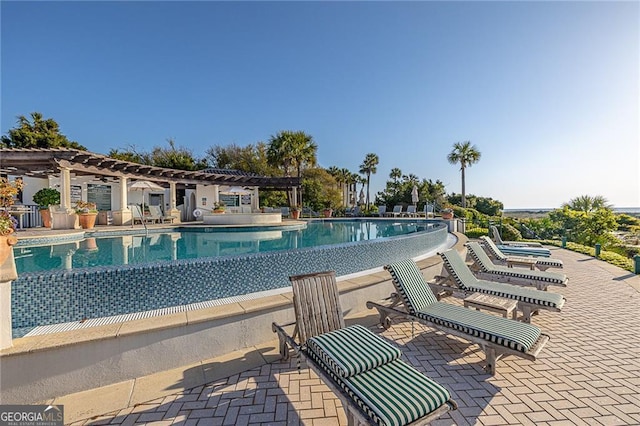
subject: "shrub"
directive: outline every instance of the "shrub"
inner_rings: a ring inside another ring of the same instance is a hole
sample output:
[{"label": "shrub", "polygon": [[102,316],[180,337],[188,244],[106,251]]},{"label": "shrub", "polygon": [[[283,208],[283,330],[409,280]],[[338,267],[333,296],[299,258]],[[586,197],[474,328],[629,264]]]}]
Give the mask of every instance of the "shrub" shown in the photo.
[{"label": "shrub", "polygon": [[39,190],[33,196],[33,201],[38,205],[39,209],[47,209],[51,205],[55,205],[60,204],[60,193],[57,189],[51,188],[46,187]]}]

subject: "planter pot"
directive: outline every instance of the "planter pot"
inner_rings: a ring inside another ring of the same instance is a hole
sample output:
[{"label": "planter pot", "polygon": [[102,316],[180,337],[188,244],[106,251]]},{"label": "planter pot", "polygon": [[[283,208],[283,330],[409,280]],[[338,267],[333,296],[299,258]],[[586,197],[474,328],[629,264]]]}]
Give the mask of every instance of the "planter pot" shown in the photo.
[{"label": "planter pot", "polygon": [[454,215],[453,216],[453,212],[449,212],[451,213],[442,213],[441,215],[443,219],[453,219]]},{"label": "planter pot", "polygon": [[84,229],[92,229],[94,228],[97,216],[97,213],[82,213],[78,214],[79,219],[79,223],[83,230]]},{"label": "planter pot", "polygon": [[323,212],[325,218],[330,218],[332,215],[332,209],[324,209]]},{"label": "planter pot", "polygon": [[300,211],[298,210],[291,210],[290,214],[292,219],[299,219],[300,215]]},{"label": "planter pot", "polygon": [[213,210],[213,213],[218,214],[224,214],[225,212],[225,210],[221,209],[217,209]]},{"label": "planter pot", "polygon": [[0,236],[0,265],[4,264],[13,248],[11,247],[17,243],[17,238],[11,234]]},{"label": "planter pot", "polygon": [[48,209],[43,209],[39,210],[42,220],[43,223],[43,227],[50,228],[51,228],[51,214],[49,209],[47,208]]}]

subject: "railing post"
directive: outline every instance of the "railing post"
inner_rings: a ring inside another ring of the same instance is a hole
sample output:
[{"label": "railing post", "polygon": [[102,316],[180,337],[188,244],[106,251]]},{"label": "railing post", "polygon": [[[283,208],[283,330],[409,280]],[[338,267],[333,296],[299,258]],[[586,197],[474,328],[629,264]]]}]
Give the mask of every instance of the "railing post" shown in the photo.
[{"label": "railing post", "polygon": [[595,246],[595,256],[597,259],[600,255],[601,249],[601,245],[600,243],[596,243]]},{"label": "railing post", "polygon": [[640,275],[640,254],[636,254],[633,259],[634,259],[634,272],[636,275]]}]

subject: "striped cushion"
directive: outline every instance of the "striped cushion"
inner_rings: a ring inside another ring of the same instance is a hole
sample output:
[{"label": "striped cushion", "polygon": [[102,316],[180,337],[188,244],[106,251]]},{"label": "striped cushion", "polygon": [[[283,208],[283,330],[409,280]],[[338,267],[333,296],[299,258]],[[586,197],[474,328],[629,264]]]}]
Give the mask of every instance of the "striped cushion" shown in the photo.
[{"label": "striped cushion", "polygon": [[496,316],[454,305],[442,302],[438,302],[425,308],[415,315],[420,318],[448,328],[454,329],[469,335],[474,336],[517,351],[526,352],[534,345],[540,336],[541,330],[533,325]]},{"label": "striped cushion", "polygon": [[[515,262],[523,260],[528,260],[532,257],[517,256],[519,255],[506,256],[495,244],[491,239],[485,236],[479,237],[482,241],[482,245],[487,248],[496,259],[503,261],[513,261]],[[558,268],[563,268],[563,264],[562,260],[557,259],[543,258],[536,258],[536,265],[548,266]]]},{"label": "striped cushion", "polygon": [[334,371],[340,377],[348,378],[366,371],[373,369],[397,359],[402,355],[401,351],[373,333],[368,329],[359,325],[354,325],[310,338],[307,342],[308,351],[313,353]]},{"label": "striped cushion", "polygon": [[485,272],[502,276],[527,279],[558,285],[566,285],[567,278],[566,275],[552,272],[540,271],[529,271],[521,269],[515,269],[493,264],[484,251],[477,242],[469,242],[466,245],[476,264]]},{"label": "striped cushion", "polygon": [[453,249],[449,249],[439,254],[443,260],[444,265],[448,272],[454,279],[456,281],[456,285],[463,291],[469,291],[469,288],[477,283],[478,279],[475,277],[458,252]]},{"label": "striped cushion", "polygon": [[338,377],[314,352],[308,352],[309,357],[326,372],[371,420],[372,424],[390,426],[396,426],[405,425],[423,417],[445,404],[450,398],[449,392],[444,388],[399,359],[349,378]]},{"label": "striped cushion", "polygon": [[482,236],[480,237],[482,241],[484,246],[490,251],[495,258],[500,260],[505,261],[507,260],[507,256],[506,256],[502,253],[491,239],[486,236]]},{"label": "striped cushion", "polygon": [[561,309],[565,302],[564,296],[555,293],[524,287],[509,284],[480,280],[474,284],[469,287],[469,291],[476,292],[518,301],[519,302],[535,305],[549,307],[557,309]]},{"label": "striped cushion", "polygon": [[390,273],[395,286],[403,300],[405,300],[405,305],[411,314],[429,305],[437,302],[437,299],[426,282],[421,272],[413,260],[407,259],[384,266]]},{"label": "striped cushion", "polygon": [[498,245],[497,247],[505,254],[511,254],[525,256],[531,256],[550,257],[551,253],[549,249],[544,248],[524,247],[512,247],[504,245]]}]

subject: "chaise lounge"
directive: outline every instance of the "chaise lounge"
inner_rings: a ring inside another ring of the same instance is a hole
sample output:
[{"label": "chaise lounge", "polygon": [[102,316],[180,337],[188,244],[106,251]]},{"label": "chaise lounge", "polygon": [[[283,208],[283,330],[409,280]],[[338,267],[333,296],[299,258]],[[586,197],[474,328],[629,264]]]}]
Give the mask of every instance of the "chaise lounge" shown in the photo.
[{"label": "chaise lounge", "polygon": [[[314,371],[341,400],[347,416],[348,424],[387,425],[425,425],[451,410],[455,410],[457,405],[446,389],[400,359],[402,352],[363,326],[357,325],[345,327],[344,320],[335,278],[335,271],[324,272],[290,277],[293,289],[293,300],[296,322],[284,325],[272,324],[272,330],[278,334],[280,353],[284,360],[288,358],[290,347]],[[289,335],[284,328],[294,326],[293,334]]]},{"label": "chaise lounge", "polygon": [[[385,327],[390,326],[389,314],[400,315],[412,321],[417,321],[433,328],[478,344],[486,354],[487,369],[491,375],[495,374],[496,363],[502,356],[511,355],[534,361],[550,337],[534,325],[500,317],[456,305],[438,301],[415,263],[409,259],[384,266],[389,272],[398,294],[383,302],[367,302],[368,309],[376,308],[379,312],[381,324]],[[404,309],[397,307],[400,303],[404,304]]]},{"label": "chaise lounge", "polygon": [[443,261],[442,275],[436,276],[434,281],[428,283],[432,290],[442,297],[457,294],[461,294],[465,297],[478,293],[518,301],[517,309],[523,313],[522,321],[530,322],[531,315],[540,309],[555,312],[560,312],[566,301],[562,295],[550,292],[509,284],[477,279],[457,251],[451,249],[439,254]]},{"label": "chaise lounge", "polygon": [[499,231],[495,225],[491,225],[490,228],[494,240],[495,240],[496,244],[509,246],[514,247],[536,247],[541,248],[543,244],[536,242],[512,241],[503,241],[499,232]]},{"label": "chaise lounge", "polygon": [[477,278],[486,280],[503,282],[511,284],[535,286],[539,290],[546,290],[548,285],[552,285],[566,287],[568,280],[567,275],[558,273],[543,271],[527,270],[516,268],[516,269],[494,264],[482,248],[478,242],[469,242],[464,245],[467,247],[467,259],[473,262],[470,268]]},{"label": "chaise lounge", "polygon": [[493,262],[510,268],[516,266],[529,267],[532,271],[535,268],[545,272],[548,268],[563,268],[563,264],[562,260],[558,259],[527,256],[521,256],[507,255],[501,251],[490,238],[486,236],[480,237],[482,247]]}]

